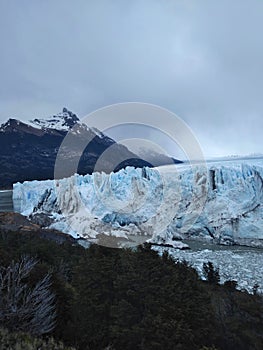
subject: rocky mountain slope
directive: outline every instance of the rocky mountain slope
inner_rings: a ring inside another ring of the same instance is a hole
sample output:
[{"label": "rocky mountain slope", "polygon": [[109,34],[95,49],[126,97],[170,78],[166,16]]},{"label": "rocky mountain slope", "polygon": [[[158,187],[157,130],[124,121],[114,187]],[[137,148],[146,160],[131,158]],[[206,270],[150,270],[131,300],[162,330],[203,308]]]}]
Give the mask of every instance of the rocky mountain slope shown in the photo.
[{"label": "rocky mountain slope", "polygon": [[[59,176],[64,177],[73,175],[76,169],[72,170],[72,165],[79,158],[77,173],[82,174],[91,174],[97,161],[106,149],[111,148],[110,156],[103,160],[96,169],[98,171],[103,171],[107,173],[128,166],[142,167],[146,165],[151,167],[151,164],[145,161],[122,145],[117,143],[112,139],[94,128],[90,128],[81,122],[76,115],[65,108],[64,107],[62,112],[47,119],[41,119],[35,118],[27,123],[14,119],[10,119],[0,127],[0,188],[5,189],[12,188],[13,183],[28,180],[42,180],[54,178],[54,167],[60,146],[67,133],[71,133],[71,145],[63,149],[62,158],[63,168]],[[85,144],[83,153],[80,149]],[[92,140],[86,145],[87,140]]]}]

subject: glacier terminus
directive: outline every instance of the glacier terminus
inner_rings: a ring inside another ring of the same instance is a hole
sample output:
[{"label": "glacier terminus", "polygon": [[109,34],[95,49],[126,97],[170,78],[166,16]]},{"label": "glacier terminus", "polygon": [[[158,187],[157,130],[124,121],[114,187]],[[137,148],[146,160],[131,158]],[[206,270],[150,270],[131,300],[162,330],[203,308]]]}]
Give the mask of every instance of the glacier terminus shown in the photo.
[{"label": "glacier terminus", "polygon": [[217,244],[232,245],[244,245],[254,247],[263,247],[263,160],[256,161],[208,162],[205,166],[200,164],[171,166],[155,168],[136,168],[130,167],[111,174],[99,173],[84,176],[76,174],[71,177],[58,180],[34,181],[13,184],[13,198],[16,211],[37,221],[40,217],[44,226],[55,228],[77,237],[103,244],[102,237],[107,245],[111,245],[107,237],[114,238],[115,245],[122,247],[128,242],[138,243],[142,240],[148,240],[157,244],[176,245],[177,240],[188,239],[207,240]]}]

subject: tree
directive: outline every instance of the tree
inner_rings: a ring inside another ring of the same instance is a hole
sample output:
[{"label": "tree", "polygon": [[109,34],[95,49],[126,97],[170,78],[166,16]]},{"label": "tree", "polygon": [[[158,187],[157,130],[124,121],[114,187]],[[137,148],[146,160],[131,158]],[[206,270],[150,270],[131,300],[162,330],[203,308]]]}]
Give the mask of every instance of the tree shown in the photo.
[{"label": "tree", "polygon": [[35,349],[48,350],[74,350],[76,349],[71,347],[67,347],[61,342],[57,342],[52,338],[40,339],[42,338],[33,337],[27,333],[17,332],[13,333],[5,329],[0,329],[0,349],[11,350],[15,350],[13,349],[20,350],[31,349],[31,350]]},{"label": "tree", "polygon": [[215,285],[219,284],[220,280],[219,270],[217,267],[215,270],[213,263],[209,261],[207,263],[203,263],[203,272],[204,276],[209,283],[211,284],[215,284]]},{"label": "tree", "polygon": [[238,285],[237,281],[235,280],[228,280],[224,282],[224,286],[229,290],[231,291],[235,291]]},{"label": "tree", "polygon": [[50,290],[51,284],[50,275],[48,274],[43,277],[32,289],[27,286],[26,279],[37,263],[37,260],[28,257],[24,257],[18,262],[12,262],[8,267],[0,267],[0,324],[12,331],[21,331],[28,332],[32,334],[39,335],[51,332],[55,326],[55,317],[56,315],[54,303],[54,295]]},{"label": "tree", "polygon": [[256,295],[258,294],[258,290],[260,286],[259,285],[258,283],[255,283],[252,290],[253,294]]}]

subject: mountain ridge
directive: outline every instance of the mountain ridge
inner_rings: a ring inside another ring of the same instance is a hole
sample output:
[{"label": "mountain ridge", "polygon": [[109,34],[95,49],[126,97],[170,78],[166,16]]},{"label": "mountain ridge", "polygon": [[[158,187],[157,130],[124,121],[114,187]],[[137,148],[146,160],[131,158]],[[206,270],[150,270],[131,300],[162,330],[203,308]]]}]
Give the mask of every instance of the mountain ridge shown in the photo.
[{"label": "mountain ridge", "polygon": [[[54,178],[54,168],[60,147],[66,135],[69,133],[73,144],[68,146],[63,151],[63,168],[59,178],[73,175],[72,164],[77,162],[78,168],[73,170],[81,175],[90,174],[95,170],[107,173],[118,170],[127,166],[141,167],[153,165],[146,161],[123,145],[118,143],[100,131],[93,127],[89,127],[80,121],[76,114],[64,107],[61,112],[47,119],[39,118],[32,119],[26,122],[11,118],[0,126],[0,189],[10,189],[14,183],[29,180],[45,180]],[[98,161],[106,150],[111,150],[108,156],[98,165]],[[87,140],[91,141],[86,144]]]}]

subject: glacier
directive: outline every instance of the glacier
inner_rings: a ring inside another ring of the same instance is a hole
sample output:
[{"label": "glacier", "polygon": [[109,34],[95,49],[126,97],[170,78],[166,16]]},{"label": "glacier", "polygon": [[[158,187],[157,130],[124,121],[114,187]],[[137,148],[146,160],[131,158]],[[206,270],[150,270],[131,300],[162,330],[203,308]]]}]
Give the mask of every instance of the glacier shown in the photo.
[{"label": "glacier", "polygon": [[[184,164],[155,168],[138,168],[128,167],[117,172],[109,174],[99,173],[84,176],[76,174],[72,177],[58,180],[36,181],[13,184],[13,198],[15,210],[20,213],[27,216],[36,221],[41,217],[49,218],[42,224],[47,227],[51,227],[74,236],[105,245],[123,247],[128,243],[135,245],[147,240],[153,243],[175,246],[179,240],[195,239],[208,241],[219,244],[232,245],[245,245],[253,247],[263,247],[263,163],[254,164],[247,162],[217,162],[213,163],[188,165]],[[181,249],[185,244],[181,243]]]}]

